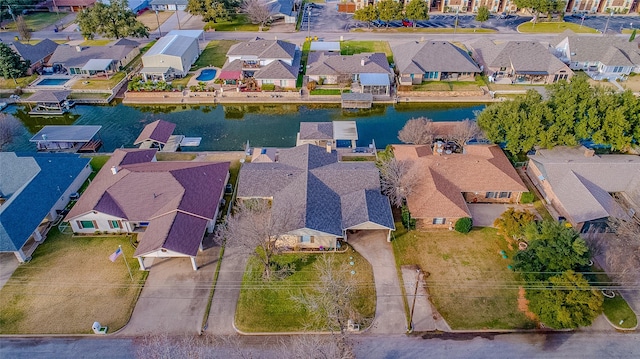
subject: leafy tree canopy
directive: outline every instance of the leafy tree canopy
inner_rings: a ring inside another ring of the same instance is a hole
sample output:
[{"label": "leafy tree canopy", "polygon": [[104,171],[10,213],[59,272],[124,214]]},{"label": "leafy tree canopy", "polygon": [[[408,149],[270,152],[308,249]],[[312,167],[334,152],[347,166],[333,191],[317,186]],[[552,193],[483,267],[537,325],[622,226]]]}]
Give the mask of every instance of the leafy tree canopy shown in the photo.
[{"label": "leafy tree canopy", "polygon": [[478,9],[475,19],[476,21],[483,22],[488,21],[490,17],[490,12],[487,6],[480,6]]},{"label": "leafy tree canopy", "polygon": [[407,4],[405,8],[405,16],[409,19],[414,20],[413,25],[415,28],[415,20],[429,20],[428,9],[428,3],[423,0],[410,0]]},{"label": "leafy tree canopy", "polygon": [[494,222],[494,226],[498,228],[502,234],[510,238],[519,239],[523,236],[525,228],[536,219],[535,214],[526,210],[517,210],[512,207],[510,207],[497,218]]},{"label": "leafy tree canopy", "polygon": [[230,3],[226,3],[222,1],[210,0],[189,0],[187,6],[187,11],[194,15],[202,15],[203,21],[208,22],[212,21],[215,22],[227,20],[229,17],[229,13]]},{"label": "leafy tree canopy", "polygon": [[20,56],[4,43],[0,42],[0,76],[6,79],[13,79],[16,84],[18,83],[14,79],[25,76],[30,64],[27,59],[27,61],[22,60]]},{"label": "leafy tree canopy", "polygon": [[529,301],[529,310],[536,314],[544,324],[554,329],[575,328],[582,326],[589,326],[592,322],[602,311],[603,298],[601,293],[593,289],[582,275],[571,270],[552,277],[542,284],[541,289],[528,289],[525,296]]},{"label": "leafy tree canopy", "polygon": [[378,2],[376,6],[378,11],[380,20],[387,22],[387,28],[389,21],[398,20],[402,19],[403,6],[403,2],[397,2],[393,0],[383,0]]},{"label": "leafy tree canopy", "polygon": [[368,22],[370,26],[370,22],[375,20],[379,18],[378,8],[374,5],[373,4],[369,4],[369,5],[355,11],[354,15],[354,19],[356,20]]},{"label": "leafy tree canopy", "polygon": [[549,16],[556,12],[563,12],[566,7],[566,3],[562,0],[513,0],[519,9],[528,9],[537,17],[539,13],[543,13]]},{"label": "leafy tree canopy", "polygon": [[575,76],[570,83],[564,81],[548,86],[548,99],[544,101],[540,94],[531,90],[523,97],[491,105],[478,115],[477,122],[491,141],[505,144],[505,150],[513,155],[529,151],[535,146],[550,148],[563,145],[574,146],[582,140],[590,140],[598,144],[610,145],[613,150],[625,150],[633,143],[640,142],[640,99],[635,97],[630,91],[619,93],[600,87],[590,87],[586,76]]},{"label": "leafy tree canopy", "polygon": [[79,25],[84,37],[93,39],[96,34],[109,38],[137,37],[137,38],[149,36],[148,28],[136,19],[136,15],[129,9],[127,0],[111,0],[110,4],[105,4],[101,2],[97,2],[93,7],[85,9],[77,15],[76,21]]}]

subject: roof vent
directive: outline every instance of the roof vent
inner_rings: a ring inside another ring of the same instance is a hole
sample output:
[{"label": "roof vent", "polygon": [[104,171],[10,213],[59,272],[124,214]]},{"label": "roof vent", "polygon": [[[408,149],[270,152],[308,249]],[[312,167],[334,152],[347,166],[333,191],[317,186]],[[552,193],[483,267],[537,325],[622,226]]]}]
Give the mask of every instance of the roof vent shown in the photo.
[{"label": "roof vent", "polygon": [[116,166],[112,166],[111,169],[112,174],[114,175],[118,173],[118,167]]},{"label": "roof vent", "polygon": [[366,58],[362,58],[361,61],[361,66],[365,66],[366,62]]}]

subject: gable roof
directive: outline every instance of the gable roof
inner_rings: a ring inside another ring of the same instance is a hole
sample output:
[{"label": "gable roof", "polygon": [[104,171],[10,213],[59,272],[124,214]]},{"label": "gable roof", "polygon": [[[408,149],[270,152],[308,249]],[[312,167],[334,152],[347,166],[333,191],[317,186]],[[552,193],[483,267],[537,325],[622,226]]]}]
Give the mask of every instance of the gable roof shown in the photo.
[{"label": "gable roof", "polygon": [[238,198],[273,198],[272,210],[288,215],[292,218],[288,231],[292,231],[305,228],[341,237],[345,229],[366,222],[372,222],[389,229],[395,229],[388,199],[380,193],[379,173],[374,163],[364,162],[338,162],[336,151],[329,153],[323,148],[312,145],[304,145],[279,151],[277,163],[245,163],[240,172],[238,187]]},{"label": "gable roof", "polygon": [[181,57],[191,47],[193,43],[198,41],[196,37],[173,34],[167,34],[159,39],[142,57],[148,57],[160,55]]},{"label": "gable roof", "polygon": [[576,223],[620,214],[621,209],[608,193],[623,192],[635,192],[640,191],[640,161],[640,156],[632,155],[599,155],[585,156],[586,148],[581,147],[557,147],[551,150],[543,149],[536,151],[535,155],[528,156],[542,173],[540,180],[546,180],[563,207]]},{"label": "gable roof", "polygon": [[82,158],[75,154],[47,153],[28,154],[5,152],[0,152],[0,195],[7,200],[0,207],[0,251],[16,251],[21,248],[62,196],[68,189],[89,163],[90,159]]},{"label": "gable roof", "polygon": [[115,61],[120,61],[132,52],[137,46],[131,45],[118,45],[96,46],[71,46],[63,44],[57,47],[48,62],[49,65],[58,64],[62,64],[68,68],[83,67],[89,60],[96,59],[111,59]]},{"label": "gable roof", "polygon": [[307,75],[324,75],[347,74],[378,73],[390,75],[391,71],[385,53],[365,53],[347,56],[329,52],[310,52],[307,64]]},{"label": "gable roof", "polygon": [[464,154],[434,155],[430,146],[420,145],[393,145],[394,156],[399,160],[413,161],[412,171],[417,171],[421,179],[414,193],[406,199],[413,217],[420,218],[449,217],[460,217],[471,216],[462,192],[493,192],[497,191],[514,192],[523,192],[528,190],[509,161],[500,148],[496,145],[465,145]]},{"label": "gable roof", "polygon": [[143,130],[138,137],[134,142],[134,145],[137,145],[143,142],[148,141],[152,141],[157,142],[162,144],[166,144],[175,129],[176,125],[170,122],[162,120],[157,120],[153,122],[146,125]]},{"label": "gable roof", "polygon": [[604,37],[582,36],[562,34],[561,36],[557,37],[553,44],[556,48],[562,42],[566,40],[568,42],[569,50],[567,54],[572,62],[587,62],[598,61],[608,66],[635,66],[640,65],[640,50],[637,44],[626,40],[614,37]]},{"label": "gable roof", "polygon": [[333,122],[300,122],[300,129],[299,133],[300,139],[327,140],[333,139]]},{"label": "gable roof", "polygon": [[550,53],[548,49],[538,42],[530,41],[510,41],[498,44],[488,39],[482,39],[472,43],[473,54],[476,59],[490,68],[511,68],[517,73],[536,73],[553,74],[561,70],[568,72],[572,72],[564,63]]},{"label": "gable roof", "polygon": [[293,59],[296,51],[296,44],[291,43],[280,40],[267,40],[257,37],[249,41],[239,43],[231,46],[227,53],[227,57],[234,57],[239,56],[243,57],[247,56],[259,59]]},{"label": "gable roof", "polygon": [[[55,103],[59,103],[67,99],[67,97],[71,94],[71,90],[39,90],[29,97],[29,102],[34,102]],[[69,127],[68,125],[64,127]]]},{"label": "gable roof", "polygon": [[396,66],[400,74],[435,72],[467,72],[476,73],[481,72],[479,68],[467,52],[447,41],[428,41],[424,42],[411,42],[396,46],[392,49]]},{"label": "gable roof", "polygon": [[54,53],[54,52],[59,45],[53,41],[49,39],[45,39],[35,44],[23,44],[19,42],[13,42],[11,46],[24,60],[28,60],[32,64],[44,60],[48,56]]},{"label": "gable roof", "polygon": [[291,66],[281,61],[282,60],[273,61],[267,65],[261,68],[255,73],[254,78],[257,79],[297,79],[299,66],[300,56],[296,56],[296,60],[293,62],[293,66]]}]

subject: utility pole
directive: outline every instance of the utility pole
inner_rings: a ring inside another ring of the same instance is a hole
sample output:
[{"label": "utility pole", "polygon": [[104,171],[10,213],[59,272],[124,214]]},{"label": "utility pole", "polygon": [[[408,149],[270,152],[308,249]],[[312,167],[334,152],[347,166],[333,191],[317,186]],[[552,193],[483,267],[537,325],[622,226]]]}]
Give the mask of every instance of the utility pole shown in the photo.
[{"label": "utility pole", "polygon": [[456,10],[456,15],[454,25],[454,37],[455,35],[457,30],[458,22],[459,8],[460,10],[459,6]]},{"label": "utility pole", "polygon": [[613,10],[612,12],[611,10],[610,15],[607,19],[604,31],[603,32],[603,36],[605,35],[608,29],[609,23],[609,21],[613,15]]},{"label": "utility pole", "polygon": [[310,32],[311,13],[311,7],[307,5],[308,7],[307,17],[308,25],[308,33],[309,41],[311,41]]},{"label": "utility pole", "polygon": [[158,28],[159,36],[162,37],[162,34],[160,26],[158,14],[158,10],[155,10],[156,19],[157,19]]},{"label": "utility pole", "polygon": [[416,271],[416,280],[413,299],[412,305],[410,313],[409,325],[409,329],[408,332],[412,332],[414,328],[413,327],[413,317],[415,306],[417,294],[419,283],[421,271],[422,270],[418,269]]},{"label": "utility pole", "polygon": [[178,23],[179,30],[181,30],[181,26],[179,17],[178,12],[178,5],[176,4],[174,4],[176,11],[176,16]]}]

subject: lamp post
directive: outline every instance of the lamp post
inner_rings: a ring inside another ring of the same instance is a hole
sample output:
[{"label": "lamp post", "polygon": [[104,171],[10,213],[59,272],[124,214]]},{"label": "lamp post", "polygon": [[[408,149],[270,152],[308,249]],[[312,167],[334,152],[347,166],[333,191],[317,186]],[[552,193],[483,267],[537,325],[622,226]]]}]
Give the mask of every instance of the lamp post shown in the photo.
[{"label": "lamp post", "polygon": [[181,31],[181,26],[179,17],[178,12],[178,5],[176,4],[174,4],[176,11],[176,17],[178,22],[178,26]]},{"label": "lamp post", "polygon": [[454,37],[455,35],[457,30],[458,22],[459,8],[460,10],[459,6],[456,10],[456,15],[454,23]]},{"label": "lamp post", "polygon": [[159,36],[162,37],[162,34],[160,26],[158,14],[158,10],[155,10],[156,19],[157,19],[158,28]]},{"label": "lamp post", "polygon": [[581,22],[580,27],[581,29],[583,25],[583,23],[585,19],[586,14],[584,12],[581,18]]},{"label": "lamp post", "polygon": [[611,10],[610,15],[607,19],[607,20],[604,31],[603,32],[603,36],[605,35],[608,29],[609,24],[609,20],[610,20],[613,14],[613,10],[612,12]]},{"label": "lamp post", "polygon": [[311,14],[311,7],[308,7],[307,17],[308,25],[308,33],[309,41],[311,41],[310,34],[310,30]]}]

